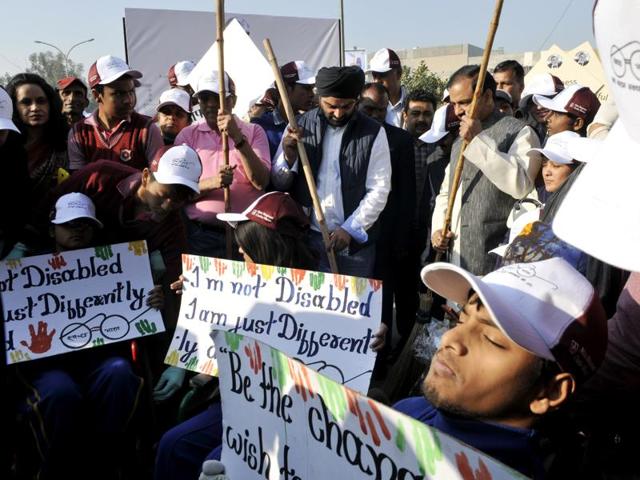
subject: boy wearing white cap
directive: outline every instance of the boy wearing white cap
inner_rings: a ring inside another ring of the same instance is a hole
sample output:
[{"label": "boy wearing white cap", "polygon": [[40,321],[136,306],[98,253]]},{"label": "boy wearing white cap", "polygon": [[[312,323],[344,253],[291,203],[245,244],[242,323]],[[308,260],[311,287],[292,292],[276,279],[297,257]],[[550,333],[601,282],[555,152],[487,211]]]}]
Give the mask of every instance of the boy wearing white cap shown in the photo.
[{"label": "boy wearing white cap", "polygon": [[77,170],[90,163],[100,160],[109,160],[131,166],[140,170],[149,166],[158,148],[163,145],[162,136],[157,126],[150,117],[135,112],[136,98],[135,89],[139,84],[142,73],[129,67],[122,59],[108,55],[99,58],[89,69],[88,83],[98,107],[91,116],[75,124],[69,134],[68,146],[69,166],[70,170]]},{"label": "boy wearing white cap", "polygon": [[180,132],[191,123],[190,115],[191,111],[191,96],[184,90],[173,88],[163,92],[160,97],[160,104],[156,107],[157,117],[157,123],[163,137],[164,145],[173,145],[176,137]]}]

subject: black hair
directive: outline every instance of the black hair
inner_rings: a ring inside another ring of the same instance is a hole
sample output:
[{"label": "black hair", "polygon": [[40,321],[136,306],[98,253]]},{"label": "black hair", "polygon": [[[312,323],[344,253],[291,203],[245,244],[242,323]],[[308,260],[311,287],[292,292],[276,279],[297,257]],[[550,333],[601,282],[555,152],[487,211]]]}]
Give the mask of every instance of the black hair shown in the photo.
[{"label": "black hair", "polygon": [[499,63],[494,69],[494,73],[504,72],[510,70],[514,73],[517,80],[524,86],[524,78],[525,74],[523,66],[515,60],[506,60]]},{"label": "black hair", "polygon": [[58,152],[65,151],[67,147],[68,124],[62,113],[62,103],[58,92],[51,86],[39,75],[31,73],[19,73],[10,80],[7,86],[6,90],[12,99],[14,111],[13,114],[13,121],[26,139],[27,126],[20,118],[17,106],[17,89],[21,86],[27,84],[33,84],[39,86],[44,92],[47,98],[49,105],[49,119],[44,129],[44,139],[46,143],[50,145]]},{"label": "black hair", "polygon": [[318,263],[318,258],[308,246],[303,235],[296,237],[284,234],[252,221],[246,221],[238,224],[235,233],[236,241],[243,250],[255,263],[292,268],[315,270]]},{"label": "black hair", "polygon": [[433,106],[434,112],[437,108],[438,101],[435,95],[430,92],[420,89],[416,89],[418,90],[413,90],[408,93],[404,107],[404,111],[407,112],[408,111],[410,102],[422,102],[429,103]]},{"label": "black hair", "polygon": [[[178,202],[185,201],[187,202],[193,200],[197,194],[193,189],[185,185],[181,184],[163,184],[170,188],[170,196]],[[152,181],[158,181],[155,177],[154,173],[150,171],[150,177]]]},{"label": "black hair", "polygon": [[368,82],[364,84],[364,85],[361,92],[363,93],[368,90],[372,89],[376,91],[379,95],[384,95],[389,96],[389,93],[387,89],[382,83],[374,82]]},{"label": "black hair", "polygon": [[[473,83],[472,88],[475,90],[480,69],[480,65],[467,65],[460,68],[452,74],[447,84],[447,89],[449,89],[462,78],[475,79]],[[483,91],[490,90],[494,96],[497,88],[496,82],[491,74],[487,72],[484,80]]]}]

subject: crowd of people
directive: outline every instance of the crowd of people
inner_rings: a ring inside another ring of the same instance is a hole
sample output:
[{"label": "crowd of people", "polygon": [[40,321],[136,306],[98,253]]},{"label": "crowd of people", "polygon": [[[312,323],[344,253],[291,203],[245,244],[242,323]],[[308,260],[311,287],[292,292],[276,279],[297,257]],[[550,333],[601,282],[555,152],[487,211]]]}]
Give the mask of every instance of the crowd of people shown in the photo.
[{"label": "crowd of people", "polygon": [[[528,477],[547,478],[630,478],[638,473],[631,451],[637,450],[637,410],[638,362],[625,353],[625,337],[639,337],[629,325],[638,315],[638,277],[590,255],[555,236],[552,226],[555,214],[585,166],[579,145],[585,137],[604,139],[617,118],[614,102],[601,102],[589,88],[546,73],[528,78],[517,60],[503,61],[486,74],[471,117],[480,66],[464,64],[450,76],[444,92],[409,90],[403,85],[401,60],[393,50],[384,47],[375,53],[366,72],[356,66],[314,68],[298,59],[280,66],[288,100],[297,116],[295,129],[286,118],[285,100],[274,87],[252,102],[249,111],[233,113],[237,90],[230,75],[212,71],[189,81],[194,62],[183,60],[171,65],[153,117],[136,112],[136,90],[143,75],[117,56],[102,56],[91,65],[87,80],[68,76],[51,85],[34,73],[19,73],[0,92],[0,154],[5,170],[1,178],[0,255],[3,260],[146,239],[155,287],[146,304],[161,311],[167,332],[131,345],[127,342],[5,368],[11,407],[4,417],[16,441],[3,466],[16,478],[131,478],[180,479],[221,478],[222,415],[216,379],[162,364],[181,307],[181,253],[330,272],[329,252],[335,254],[340,274],[383,279],[382,323],[371,344],[378,356],[369,395],[498,459]],[[387,377],[409,375],[398,367],[412,351],[413,334],[430,322],[452,322],[429,363],[402,393],[384,391]],[[326,246],[299,156],[300,143],[306,151],[330,238]],[[183,396],[190,389],[203,401],[185,415]],[[141,437],[151,446],[152,461],[141,461]],[[464,157],[461,180],[455,193],[454,170]],[[449,229],[443,229],[451,195],[455,195]],[[234,225],[231,257],[227,247],[228,223]],[[228,166],[224,162],[223,135],[228,139]],[[90,94],[98,107],[87,114]],[[144,351],[146,366],[140,366],[138,347]],[[231,202],[225,212],[225,189]]]}]

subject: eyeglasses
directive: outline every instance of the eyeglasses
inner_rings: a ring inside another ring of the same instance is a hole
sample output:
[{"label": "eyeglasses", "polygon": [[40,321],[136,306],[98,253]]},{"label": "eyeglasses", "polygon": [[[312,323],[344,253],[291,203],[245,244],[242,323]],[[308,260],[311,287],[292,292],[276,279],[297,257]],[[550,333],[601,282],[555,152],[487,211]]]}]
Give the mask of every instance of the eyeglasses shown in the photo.
[{"label": "eyeglasses", "polygon": [[[640,80],[640,41],[632,41],[621,47],[618,47],[614,45],[611,46],[610,57],[612,70],[617,77],[622,78],[626,73],[628,65],[631,71],[631,72],[637,80]],[[631,47],[635,48],[628,57],[622,51],[630,51]]]}]

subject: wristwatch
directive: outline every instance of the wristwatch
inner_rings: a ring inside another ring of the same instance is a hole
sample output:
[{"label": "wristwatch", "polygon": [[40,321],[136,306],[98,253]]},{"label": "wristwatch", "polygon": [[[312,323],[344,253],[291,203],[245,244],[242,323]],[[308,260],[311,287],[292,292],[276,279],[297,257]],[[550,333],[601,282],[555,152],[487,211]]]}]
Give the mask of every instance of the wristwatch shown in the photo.
[{"label": "wristwatch", "polygon": [[235,148],[238,149],[242,148],[245,144],[247,140],[247,138],[244,134],[239,142],[234,142],[235,144]]}]

